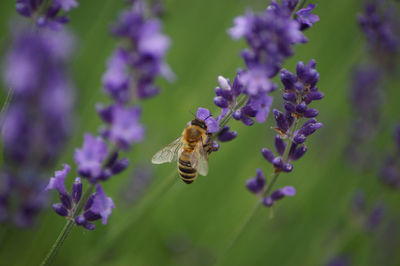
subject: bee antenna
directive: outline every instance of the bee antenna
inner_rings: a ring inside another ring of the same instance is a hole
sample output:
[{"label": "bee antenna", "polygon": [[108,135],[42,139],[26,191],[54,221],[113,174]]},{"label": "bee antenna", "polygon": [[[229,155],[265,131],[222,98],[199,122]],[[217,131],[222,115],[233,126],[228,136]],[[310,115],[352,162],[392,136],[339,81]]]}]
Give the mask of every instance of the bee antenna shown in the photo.
[{"label": "bee antenna", "polygon": [[203,120],[205,121],[212,116],[211,112],[210,115]]},{"label": "bee antenna", "polygon": [[191,114],[195,117],[197,116],[191,111],[188,112]]}]

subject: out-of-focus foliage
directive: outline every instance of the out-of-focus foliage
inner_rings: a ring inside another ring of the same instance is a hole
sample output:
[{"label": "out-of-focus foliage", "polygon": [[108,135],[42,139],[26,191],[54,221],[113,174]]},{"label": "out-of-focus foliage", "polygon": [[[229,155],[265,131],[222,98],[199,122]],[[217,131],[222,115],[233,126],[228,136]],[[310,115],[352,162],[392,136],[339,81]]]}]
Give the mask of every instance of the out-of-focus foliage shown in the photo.
[{"label": "out-of-focus foliage", "polygon": [[[350,122],[348,97],[351,67],[365,58],[364,39],[357,25],[356,15],[361,9],[361,1],[338,0],[334,1],[316,1],[317,7],[314,12],[321,18],[307,33],[309,43],[297,46],[295,56],[285,63],[287,70],[294,71],[296,62],[316,59],[320,76],[319,87],[325,94],[325,99],[318,107],[324,126],[309,142],[309,151],[302,160],[295,164],[296,171],[279,179],[278,186],[293,185],[297,190],[296,197],[284,201],[273,210],[275,216],[270,220],[271,210],[263,208],[259,210],[242,235],[226,256],[223,265],[320,265],[339,254],[350,253],[353,265],[399,265],[400,254],[382,244],[390,242],[392,248],[400,244],[400,216],[398,210],[399,192],[383,190],[377,178],[378,170],[364,173],[353,169],[343,154],[349,136]],[[231,121],[232,128],[238,131],[238,137],[234,141],[221,145],[220,151],[211,155],[209,176],[198,178],[191,186],[179,181],[175,164],[155,166],[154,179],[145,194],[150,195],[172,175],[176,175],[176,180],[136,222],[114,243],[105,243],[105,236],[118,231],[121,225],[130,222],[124,219],[139,209],[144,202],[137,201],[131,206],[123,202],[124,197],[117,197],[133,174],[133,169],[111,179],[104,190],[114,198],[116,207],[106,226],[98,225],[95,232],[86,232],[81,228],[75,228],[57,256],[54,265],[80,265],[87,261],[97,261],[96,265],[208,265],[221,254],[234,232],[243,222],[256,200],[245,188],[245,180],[254,175],[256,168],[261,166],[265,173],[271,172],[271,165],[265,162],[260,152],[261,147],[273,145],[272,116],[265,123],[247,127],[236,121]],[[177,137],[200,105],[218,112],[212,101],[218,75],[232,77],[243,63],[238,54],[245,43],[232,41],[225,31],[232,25],[232,19],[249,7],[255,10],[264,10],[268,1],[194,0],[166,0],[164,20],[166,33],[171,37],[172,45],[167,60],[179,79],[172,85],[160,79],[161,95],[144,102],[143,121],[147,128],[147,140],[126,155],[135,163],[149,162],[157,150]],[[71,67],[76,81],[77,93],[76,112],[79,118],[66,152],[60,162],[72,162],[73,149],[81,144],[84,131],[96,132],[100,120],[94,110],[95,102],[108,101],[101,91],[101,76],[105,69],[105,62],[117,42],[108,33],[109,26],[123,7],[123,0],[81,0],[78,7],[70,12],[70,27],[78,36],[77,51]],[[43,259],[65,222],[48,207],[33,230],[23,230],[5,226],[0,226],[0,265],[36,265]],[[355,230],[350,215],[350,201],[357,186],[363,188],[371,202],[378,198],[385,201],[391,218],[384,221],[378,234],[361,233],[356,235],[350,234]],[[394,123],[400,120],[398,102],[400,78],[388,83],[380,131],[371,147],[383,161],[385,152],[393,148],[394,143],[391,134]],[[9,44],[11,21],[16,15],[13,1],[1,1],[0,6],[0,54],[4,55]],[[282,104],[277,90],[273,107]],[[105,251],[99,246],[113,245]],[[3,89],[1,101],[7,96]],[[152,200],[145,196],[142,200]]]}]

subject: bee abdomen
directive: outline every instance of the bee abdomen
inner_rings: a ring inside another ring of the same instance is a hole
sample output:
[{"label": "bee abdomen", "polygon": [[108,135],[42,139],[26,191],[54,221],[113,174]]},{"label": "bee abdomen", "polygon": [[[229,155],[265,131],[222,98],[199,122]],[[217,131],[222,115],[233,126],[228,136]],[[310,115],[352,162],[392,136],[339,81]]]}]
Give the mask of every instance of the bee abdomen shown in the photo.
[{"label": "bee abdomen", "polygon": [[197,170],[191,166],[190,162],[185,161],[180,158],[178,162],[178,166],[179,174],[184,182],[188,184],[192,183],[195,180],[197,176]]}]

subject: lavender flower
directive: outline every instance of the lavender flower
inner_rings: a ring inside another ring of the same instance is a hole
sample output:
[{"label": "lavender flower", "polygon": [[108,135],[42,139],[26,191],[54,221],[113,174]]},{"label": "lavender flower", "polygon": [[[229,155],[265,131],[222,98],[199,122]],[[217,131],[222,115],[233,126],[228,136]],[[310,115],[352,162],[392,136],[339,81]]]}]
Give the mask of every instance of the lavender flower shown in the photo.
[{"label": "lavender flower", "polygon": [[68,22],[69,20],[65,13],[69,12],[72,9],[78,6],[77,0],[52,0],[48,1],[26,0],[17,0],[16,7],[17,12],[21,15],[25,17],[31,18],[35,22],[38,27],[46,27],[55,30],[60,30],[62,25]]},{"label": "lavender flower", "polygon": [[112,31],[115,36],[130,44],[128,47],[118,47],[108,61],[107,66],[107,70],[102,79],[105,91],[119,103],[126,103],[134,99],[145,99],[157,95],[159,90],[153,83],[156,77],[160,75],[169,80],[174,80],[174,75],[164,60],[170,44],[170,39],[161,32],[162,28],[161,22],[156,19],[145,19],[144,14],[145,7],[143,1],[135,1],[132,9],[125,11],[121,13],[117,23],[112,27]]},{"label": "lavender flower", "polygon": [[305,8],[303,8],[296,12],[297,18],[297,19],[301,25],[301,31],[310,27],[315,23],[319,21],[319,19],[318,15],[312,14],[311,15],[311,11],[316,7],[316,5],[310,4]]},{"label": "lavender flower", "polygon": [[4,165],[1,170],[0,179],[12,179],[12,182],[4,181],[8,184],[0,196],[3,200],[3,204],[11,204],[6,208],[8,220],[25,227],[33,225],[36,216],[46,202],[46,196],[42,193],[47,173],[58,159],[70,134],[73,114],[74,89],[66,70],[66,65],[71,54],[73,45],[73,36],[64,30],[54,32],[44,29],[40,32],[32,31],[20,24],[13,33],[14,40],[9,51],[5,57],[3,75],[5,87],[12,88],[13,98],[4,116],[3,133]]},{"label": "lavender flower", "polygon": [[364,12],[358,15],[358,21],[368,41],[368,46],[374,53],[378,53],[378,56],[389,56],[397,53],[398,51],[399,38],[398,25],[399,22],[393,7],[385,1],[367,1],[364,7]]},{"label": "lavender flower", "polygon": [[[275,109],[273,111],[276,125],[273,129],[278,132],[274,142],[277,156],[269,149],[263,148],[261,152],[264,158],[273,165],[274,171],[274,180],[268,188],[264,183],[257,186],[257,178],[248,180],[247,186],[250,191],[258,194],[263,198],[263,202],[265,206],[269,207],[273,206],[275,201],[287,196],[294,196],[296,192],[294,188],[289,186],[271,192],[273,185],[280,172],[291,172],[293,168],[292,162],[301,158],[307,150],[307,146],[304,144],[308,137],[317,130],[322,127],[322,123],[317,122],[315,118],[318,114],[317,110],[313,108],[309,108],[309,104],[324,97],[323,93],[319,92],[316,86],[319,78],[319,74],[315,68],[316,64],[315,60],[311,60],[307,65],[302,62],[297,63],[296,75],[284,69],[281,72],[281,81],[284,87],[283,94],[285,113]],[[303,118],[309,119],[296,131],[299,122]],[[260,174],[262,170],[258,170]]]},{"label": "lavender flower", "polygon": [[[132,8],[122,13],[117,24],[113,28],[113,33],[124,41],[129,43],[128,47],[118,47],[107,63],[107,69],[102,79],[105,91],[109,95],[113,102],[107,105],[97,104],[96,109],[99,115],[106,125],[100,128],[100,136],[96,137],[89,133],[85,134],[82,148],[77,148],[73,157],[78,168],[78,173],[89,181],[89,187],[82,196],[80,178],[72,188],[72,196],[67,192],[59,190],[61,203],[53,205],[55,212],[62,216],[66,216],[77,225],[81,226],[89,230],[95,230],[95,225],[91,222],[102,219],[102,224],[106,224],[114,206],[113,200],[106,196],[99,183],[105,181],[122,172],[128,167],[130,161],[126,158],[120,158],[120,151],[129,150],[133,145],[142,141],[145,135],[144,127],[140,122],[141,108],[131,103],[135,101],[156,95],[158,91],[154,84],[155,78],[160,75],[170,76],[169,68],[164,61],[165,55],[169,45],[169,39],[161,33],[161,24],[158,20],[146,18],[144,14],[145,9],[143,1],[135,0]],[[63,183],[67,173],[63,172],[62,178],[51,179],[48,189],[53,188],[53,183]],[[215,122],[208,112],[207,123]],[[94,187],[97,191],[92,194]],[[211,123],[208,129],[212,130]]]},{"label": "lavender flower", "polygon": [[[271,80],[279,71],[284,60],[293,54],[293,45],[308,41],[301,31],[301,22],[292,18],[292,14],[298,2],[299,1],[283,1],[280,6],[276,1],[272,1],[264,13],[256,14],[248,11],[245,16],[240,16],[234,19],[234,26],[228,30],[228,34],[235,40],[245,38],[250,48],[242,51],[242,56],[245,62],[247,69],[239,70],[232,85],[229,80],[221,76],[217,78],[220,86],[215,89],[216,96],[213,102],[222,109],[222,114],[227,114],[230,110],[234,119],[242,121],[245,125],[250,126],[254,124],[253,118],[260,123],[265,122],[268,117],[273,98],[267,94],[277,89],[277,85]],[[311,6],[307,9],[301,10],[298,16],[308,23],[313,23],[317,21],[315,15],[309,14],[312,8]]]},{"label": "lavender flower", "polygon": [[53,204],[53,210],[59,215],[71,219],[73,219],[78,226],[82,226],[89,230],[95,230],[95,225],[90,222],[102,219],[102,224],[106,224],[112,210],[115,206],[111,198],[107,197],[99,184],[97,184],[97,189],[96,193],[92,194],[86,203],[85,207],[82,214],[76,213],[77,211],[78,205],[81,199],[83,186],[79,177],[76,178],[73,184],[71,194],[68,192],[65,186],[65,180],[71,168],[68,164],[64,164],[63,169],[64,170],[56,171],[55,176],[51,178],[49,183],[46,188],[46,190],[58,190],[59,196],[61,202]]}]

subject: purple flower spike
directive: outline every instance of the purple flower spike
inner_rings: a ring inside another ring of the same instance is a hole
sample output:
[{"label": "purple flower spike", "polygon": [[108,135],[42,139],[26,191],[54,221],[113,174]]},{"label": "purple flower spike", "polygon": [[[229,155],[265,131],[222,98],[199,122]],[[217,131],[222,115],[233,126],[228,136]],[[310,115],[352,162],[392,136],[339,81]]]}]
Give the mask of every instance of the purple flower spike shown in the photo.
[{"label": "purple flower spike", "polygon": [[59,193],[64,195],[68,194],[68,193],[65,186],[65,179],[70,171],[71,167],[69,165],[65,164],[63,166],[63,170],[56,171],[55,173],[55,177],[51,177],[49,183],[45,189],[45,190],[56,189]]},{"label": "purple flower spike", "polygon": [[72,188],[72,198],[75,204],[76,204],[80,201],[82,194],[82,183],[80,178],[78,177],[77,177],[74,182]]},{"label": "purple flower spike", "polygon": [[305,29],[310,27],[315,23],[319,21],[319,16],[314,14],[311,14],[311,12],[316,6],[317,5],[310,4],[305,8],[303,8],[297,11],[296,14],[298,16],[298,20],[301,24],[301,29]]},{"label": "purple flower spike", "polygon": [[86,177],[93,178],[97,178],[101,175],[102,169],[102,164],[107,155],[108,149],[106,143],[99,137],[95,138],[92,134],[87,133],[84,137],[84,141],[82,149],[76,149],[74,156],[74,160],[78,166],[78,170],[81,175]]},{"label": "purple flower spike", "polygon": [[111,198],[106,196],[103,190],[99,184],[97,186],[97,190],[93,199],[93,203],[90,209],[93,213],[96,213],[100,215],[102,219],[102,224],[107,224],[108,217],[110,216],[113,208],[115,208],[113,201]]}]

